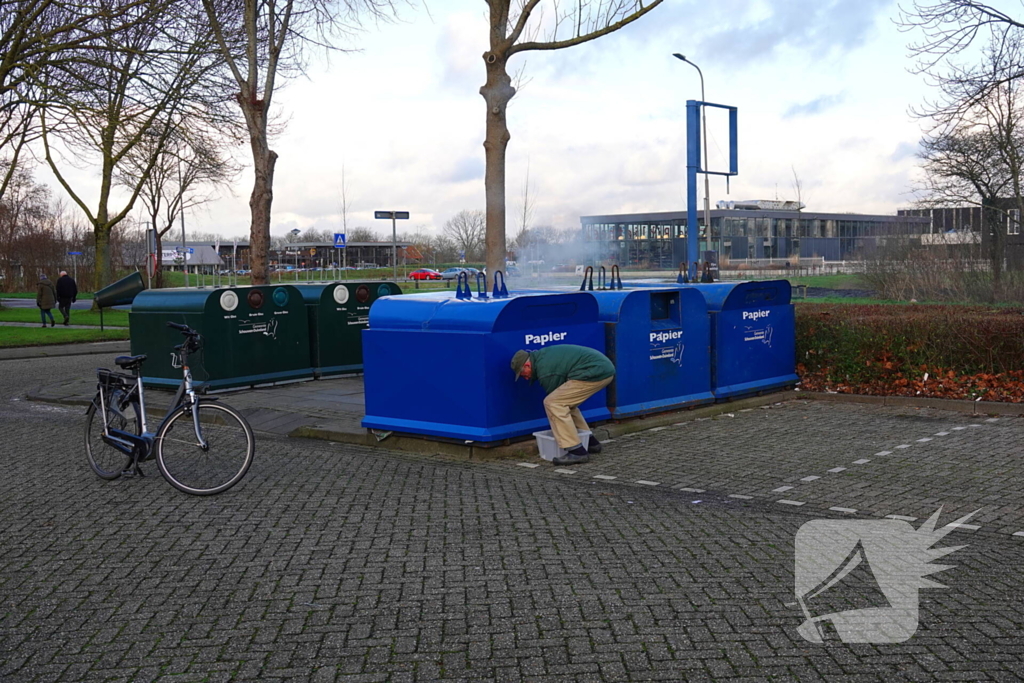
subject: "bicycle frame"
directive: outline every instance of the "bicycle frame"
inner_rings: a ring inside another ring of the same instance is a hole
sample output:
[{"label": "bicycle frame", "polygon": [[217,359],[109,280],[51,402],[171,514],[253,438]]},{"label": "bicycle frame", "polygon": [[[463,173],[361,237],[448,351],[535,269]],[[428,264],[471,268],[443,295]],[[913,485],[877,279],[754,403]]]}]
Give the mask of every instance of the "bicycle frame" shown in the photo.
[{"label": "bicycle frame", "polygon": [[[149,455],[155,442],[155,435],[163,425],[177,409],[183,405],[190,407],[197,405],[198,399],[193,384],[190,369],[187,364],[187,353],[183,347],[182,352],[183,378],[166,413],[155,431],[148,431],[143,381],[141,369],[135,374],[135,386],[128,392],[126,399],[135,393],[138,397],[142,434],[140,435],[109,427],[105,393],[109,390],[102,386],[99,392],[100,406],[103,422],[103,433],[102,440],[126,455],[131,456],[137,468],[138,461]],[[204,450],[208,450],[208,444],[203,436],[199,420],[199,411],[191,410],[194,430],[199,446]],[[115,405],[114,409],[120,411]]]}]

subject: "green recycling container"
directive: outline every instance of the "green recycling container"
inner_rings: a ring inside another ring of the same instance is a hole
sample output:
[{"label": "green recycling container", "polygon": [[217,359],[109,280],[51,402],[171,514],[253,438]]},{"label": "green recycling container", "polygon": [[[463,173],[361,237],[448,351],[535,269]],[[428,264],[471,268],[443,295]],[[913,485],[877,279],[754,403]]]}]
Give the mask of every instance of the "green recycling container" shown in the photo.
[{"label": "green recycling container", "polygon": [[186,324],[198,331],[203,337],[203,349],[197,354],[188,356],[194,382],[204,382],[207,390],[212,390],[286,382],[313,378],[307,317],[302,295],[290,284],[216,289],[159,289],[142,292],[135,298],[129,317],[132,354],[145,354],[149,357],[142,367],[146,386],[176,387],[181,380],[180,360],[173,347],[182,343],[183,338],[179,332],[166,326],[167,321]]},{"label": "green recycling container", "polygon": [[361,372],[363,368],[362,339],[362,329],[367,329],[370,307],[379,297],[402,294],[398,285],[392,282],[345,282],[324,283],[295,285],[305,301],[310,343],[310,361],[315,376],[319,377]]}]

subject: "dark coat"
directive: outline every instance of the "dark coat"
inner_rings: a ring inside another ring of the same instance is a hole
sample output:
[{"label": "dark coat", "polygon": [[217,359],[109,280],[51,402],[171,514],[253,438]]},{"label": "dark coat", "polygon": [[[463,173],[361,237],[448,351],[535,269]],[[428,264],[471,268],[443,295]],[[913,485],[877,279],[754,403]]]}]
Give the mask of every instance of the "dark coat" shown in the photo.
[{"label": "dark coat", "polygon": [[56,305],[56,292],[54,286],[46,277],[42,277],[37,284],[37,292],[36,301],[37,307],[43,310],[48,310],[53,309]]},{"label": "dark coat", "polygon": [[78,289],[75,281],[70,275],[63,275],[58,280],[56,284],[56,295],[59,300],[69,300],[73,302],[77,300]]}]

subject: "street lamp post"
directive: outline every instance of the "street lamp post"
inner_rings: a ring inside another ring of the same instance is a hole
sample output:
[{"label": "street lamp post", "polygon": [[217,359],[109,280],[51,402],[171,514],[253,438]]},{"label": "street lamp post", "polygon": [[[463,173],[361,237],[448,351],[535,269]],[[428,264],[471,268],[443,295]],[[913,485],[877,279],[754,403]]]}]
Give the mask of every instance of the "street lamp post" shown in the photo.
[{"label": "street lamp post", "polygon": [[[700,78],[701,88],[701,109],[704,156],[702,164],[705,181],[705,192],[704,203],[705,225],[709,243],[712,235],[711,228],[709,194],[709,179],[707,170],[708,160],[706,113],[705,105],[706,101],[703,75],[701,69],[694,63],[679,53],[674,53],[673,56],[680,60],[693,66],[698,72]],[[693,225],[693,229],[697,231],[697,243],[699,246],[699,228]],[[691,264],[688,264],[688,271]]]},{"label": "street lamp post", "polygon": [[[294,252],[295,256],[295,278],[298,282],[298,261],[299,253],[297,248]],[[296,228],[290,231],[293,236],[296,237],[302,232]]]},{"label": "street lamp post", "polygon": [[188,256],[186,241],[184,212],[182,180],[180,155],[176,156],[177,162],[177,171],[178,179],[180,222],[181,222],[183,257],[184,285],[187,289],[189,285],[188,268],[187,258]]}]

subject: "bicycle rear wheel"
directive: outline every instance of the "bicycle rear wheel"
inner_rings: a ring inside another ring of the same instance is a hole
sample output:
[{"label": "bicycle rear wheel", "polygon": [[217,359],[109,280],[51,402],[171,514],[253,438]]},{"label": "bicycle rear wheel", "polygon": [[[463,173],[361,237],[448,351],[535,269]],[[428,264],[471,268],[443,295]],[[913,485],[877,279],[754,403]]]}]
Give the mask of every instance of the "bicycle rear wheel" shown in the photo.
[{"label": "bicycle rear wheel", "polygon": [[192,414],[185,405],[177,408],[161,427],[156,436],[157,460],[161,473],[170,484],[182,492],[194,495],[210,495],[226,491],[243,478],[252,463],[255,449],[255,439],[251,428],[242,415],[226,404],[200,400],[194,409],[198,411],[200,432],[207,445],[204,449],[196,435]]},{"label": "bicycle rear wheel", "polygon": [[[121,476],[122,472],[131,464],[132,458],[102,440],[104,429],[103,420],[100,413],[99,398],[97,397],[87,411],[85,429],[85,448],[90,466],[97,475],[106,480],[114,480]],[[141,412],[137,401],[131,400],[120,413],[108,404],[107,409],[107,420],[109,428],[116,429],[141,435]]]}]

